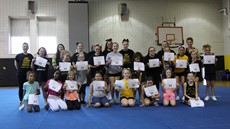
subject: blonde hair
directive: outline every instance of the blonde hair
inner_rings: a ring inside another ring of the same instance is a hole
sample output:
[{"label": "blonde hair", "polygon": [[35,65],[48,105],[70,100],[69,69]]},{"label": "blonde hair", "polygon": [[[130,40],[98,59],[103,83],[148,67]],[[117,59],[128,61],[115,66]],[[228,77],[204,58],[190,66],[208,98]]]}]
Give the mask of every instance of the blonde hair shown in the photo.
[{"label": "blonde hair", "polygon": [[63,58],[68,55],[71,57],[71,55],[70,51],[66,50],[62,50],[64,51],[61,51],[60,56],[61,59],[65,59]]},{"label": "blonde hair", "polygon": [[203,50],[205,50],[207,48],[211,49],[211,45],[210,44],[207,44],[203,45]]}]

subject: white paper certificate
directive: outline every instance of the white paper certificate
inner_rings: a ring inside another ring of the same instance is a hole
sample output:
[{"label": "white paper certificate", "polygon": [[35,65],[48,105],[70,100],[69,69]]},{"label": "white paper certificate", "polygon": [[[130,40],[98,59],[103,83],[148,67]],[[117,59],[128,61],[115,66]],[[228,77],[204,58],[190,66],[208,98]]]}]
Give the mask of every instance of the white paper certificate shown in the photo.
[{"label": "white paper certificate", "polygon": [[112,56],[111,59],[111,65],[121,65],[119,66],[123,65],[123,57],[117,56]]},{"label": "white paper certificate", "polygon": [[138,88],[139,86],[139,80],[137,79],[129,79],[128,83],[128,87],[131,88]]},{"label": "white paper certificate", "polygon": [[104,56],[96,56],[98,57],[93,57],[94,65],[105,65],[105,61]]},{"label": "white paper certificate", "polygon": [[77,70],[77,71],[88,70],[88,61],[84,61],[80,62],[76,62]]},{"label": "white paper certificate", "polygon": [[187,68],[187,60],[183,60],[177,59],[176,62],[176,68]]},{"label": "white paper certificate", "polygon": [[213,55],[206,55],[202,58],[204,59],[204,64],[215,64],[215,56]]},{"label": "white paper certificate", "polygon": [[189,66],[190,72],[200,72],[199,64],[197,63],[193,63],[195,64],[190,64]]},{"label": "white paper certificate", "polygon": [[78,90],[77,81],[73,81],[67,80],[65,81],[67,85],[66,90],[72,90],[70,91],[77,90]]},{"label": "white paper certificate", "polygon": [[105,86],[105,82],[103,81],[93,81],[93,90],[96,91],[103,91]]},{"label": "white paper certificate", "polygon": [[149,59],[149,66],[150,68],[159,67],[160,66],[160,62],[159,59]]},{"label": "white paper certificate", "polygon": [[201,100],[190,100],[191,106],[192,107],[204,107],[205,105],[203,101]]},{"label": "white paper certificate", "polygon": [[121,90],[125,89],[124,82],[123,80],[116,80],[115,83],[115,89],[123,89]]},{"label": "white paper certificate", "polygon": [[62,84],[52,79],[51,79],[49,83],[49,89],[53,90],[53,91],[57,92],[61,89],[62,85]]},{"label": "white paper certificate", "polygon": [[33,64],[36,64],[38,66],[45,67],[48,60],[44,58],[40,57],[36,57],[35,63]]},{"label": "white paper certificate", "polygon": [[71,63],[69,62],[59,62],[60,69],[59,67],[60,71],[69,71],[70,69]]},{"label": "white paper certificate", "polygon": [[141,71],[145,71],[145,68],[144,63],[140,62],[134,62],[134,69],[135,71],[140,70]]},{"label": "white paper certificate", "polygon": [[176,88],[176,79],[174,78],[172,79],[164,79],[165,88],[168,89]]},{"label": "white paper certificate", "polygon": [[28,104],[35,105],[39,105],[40,102],[39,97],[38,95],[33,94],[29,94],[28,103]]},{"label": "white paper certificate", "polygon": [[151,86],[144,88],[145,93],[147,97],[150,97],[158,94],[158,89],[157,91],[156,85],[152,85],[154,86]]},{"label": "white paper certificate", "polygon": [[174,53],[170,52],[164,52],[164,61],[169,61],[170,58],[170,61],[174,61]]}]

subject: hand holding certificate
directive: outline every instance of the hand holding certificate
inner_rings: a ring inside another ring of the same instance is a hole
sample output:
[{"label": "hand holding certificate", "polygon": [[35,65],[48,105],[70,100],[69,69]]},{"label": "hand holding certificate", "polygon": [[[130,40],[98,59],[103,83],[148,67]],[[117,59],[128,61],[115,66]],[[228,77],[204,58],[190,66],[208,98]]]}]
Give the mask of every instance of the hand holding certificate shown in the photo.
[{"label": "hand holding certificate", "polygon": [[125,89],[124,82],[123,80],[116,80],[115,83],[115,89],[121,89],[121,90]]},{"label": "hand holding certificate", "polygon": [[181,60],[177,59],[176,62],[176,68],[187,68],[187,60]]},{"label": "hand holding certificate", "polygon": [[165,88],[168,89],[176,88],[176,79],[174,78],[172,79],[164,79]]},{"label": "hand holding certificate", "polygon": [[205,105],[203,101],[201,100],[190,100],[191,107],[204,107]]},{"label": "hand holding certificate", "polygon": [[29,94],[28,103],[28,104],[35,105],[39,105],[40,102],[39,97],[38,95],[33,94]]},{"label": "hand holding certificate", "polygon": [[144,88],[145,93],[147,97],[150,97],[158,94],[158,89],[157,91],[156,85],[152,85],[154,86],[151,86]]},{"label": "hand holding certificate", "polygon": [[94,65],[105,65],[105,61],[104,56],[96,56],[98,57],[93,57]]},{"label": "hand holding certificate", "polygon": [[59,67],[60,71],[69,71],[70,69],[71,63],[69,62],[59,62],[60,69]]},{"label": "hand holding certificate", "polygon": [[105,82],[103,81],[93,81],[93,90],[96,91],[104,91],[105,89]]},{"label": "hand holding certificate", "polygon": [[129,79],[128,86],[130,88],[138,88],[139,86],[139,80],[137,79]]},{"label": "hand holding certificate", "polygon": [[123,57],[117,56],[112,56],[111,59],[111,65],[121,65],[119,66],[123,65]]},{"label": "hand holding certificate", "polygon": [[134,70],[137,71],[145,71],[145,68],[144,63],[140,62],[134,62]]},{"label": "hand holding certificate", "polygon": [[200,72],[200,69],[198,63],[193,63],[195,64],[190,64],[189,66],[190,72]]},{"label": "hand holding certificate", "polygon": [[44,67],[44,69],[48,60],[44,58],[40,57],[36,57],[35,63],[34,64],[38,66]]},{"label": "hand holding certificate", "polygon": [[149,59],[149,66],[150,68],[159,67],[160,66],[160,62],[159,59]]},{"label": "hand holding certificate", "polygon": [[204,64],[215,64],[215,56],[213,55],[204,55],[203,60],[204,58]]},{"label": "hand holding certificate", "polygon": [[88,61],[84,61],[80,62],[76,62],[77,70],[77,71],[88,70]]},{"label": "hand holding certificate", "polygon": [[49,83],[49,89],[53,90],[53,91],[57,92],[61,89],[62,85],[62,84],[52,79],[51,79]]},{"label": "hand holding certificate", "polygon": [[67,80],[65,81],[67,85],[66,90],[73,91],[74,90],[78,90],[77,81],[73,81]]},{"label": "hand holding certificate", "polygon": [[174,53],[170,52],[164,52],[164,61],[170,61],[168,60],[173,61],[174,61]]}]

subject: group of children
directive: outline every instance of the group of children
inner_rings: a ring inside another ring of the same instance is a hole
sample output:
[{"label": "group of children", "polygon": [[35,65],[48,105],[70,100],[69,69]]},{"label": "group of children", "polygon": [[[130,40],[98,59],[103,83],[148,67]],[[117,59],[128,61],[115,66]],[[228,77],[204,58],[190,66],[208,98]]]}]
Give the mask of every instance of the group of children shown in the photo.
[{"label": "group of children", "polygon": [[[30,113],[33,107],[36,112],[40,110],[39,105],[28,104],[28,98],[29,94],[39,95],[40,93],[39,86],[41,86],[45,104],[45,109],[48,110],[49,108],[53,111],[57,111],[61,108],[63,110],[69,110],[80,109],[82,104],[85,104],[85,93],[87,82],[90,82],[88,100],[85,107],[89,107],[93,104],[94,107],[109,107],[113,102],[120,103],[123,107],[131,106],[129,107],[135,106],[136,100],[136,92],[139,92],[139,99],[141,102],[141,106],[148,106],[150,105],[159,106],[158,101],[161,95],[159,91],[162,87],[163,95],[163,105],[166,106],[170,105],[172,106],[176,106],[176,100],[180,100],[179,93],[179,88],[181,83],[183,95],[182,101],[190,106],[192,100],[200,100],[198,84],[201,76],[201,72],[192,72],[185,68],[177,68],[177,60],[186,60],[188,64],[198,63],[199,67],[204,66],[205,68],[205,78],[207,82],[206,95],[205,100],[208,101],[209,97],[209,88],[211,85],[212,91],[212,98],[215,102],[217,100],[214,94],[215,64],[203,64],[203,60],[197,51],[189,51],[190,55],[189,56],[185,55],[188,50],[183,47],[178,47],[178,54],[172,59],[165,60],[163,55],[157,54],[154,47],[149,47],[148,53],[144,58],[140,52],[135,53],[130,49],[128,49],[129,41],[128,39],[124,39],[122,43],[124,47],[123,51],[118,51],[119,47],[118,43],[112,41],[112,39],[108,39],[106,45],[106,49],[102,52],[100,45],[95,45],[94,49],[91,53],[91,55],[87,55],[83,50],[83,43],[77,43],[77,52],[71,57],[71,53],[65,50],[63,45],[59,45],[57,51],[60,55],[56,54],[52,62],[52,66],[49,60],[44,68],[35,64],[36,58],[31,61],[31,68],[36,72],[29,71],[27,74],[27,81],[23,85],[24,94],[23,103],[19,109],[22,110],[25,106]],[[78,70],[78,62],[82,62],[84,61],[88,61],[88,70]],[[93,57],[97,57],[100,56],[105,56],[105,64],[95,64]],[[69,71],[62,71],[59,64],[63,62],[67,62],[71,63]],[[134,62],[143,62],[145,66],[145,70],[139,70],[141,69],[134,70]],[[55,71],[52,79],[48,80],[47,76],[49,67],[54,66]],[[134,88],[129,86],[130,81],[134,78],[138,79],[139,83],[137,84],[140,86]],[[203,46],[205,55],[211,55],[211,46],[207,44]],[[40,48],[38,51],[38,57],[46,58],[46,52],[45,48]],[[150,60],[159,58],[159,67],[154,67],[150,66]],[[176,79],[176,82],[172,88],[166,86],[166,82],[169,79]],[[147,94],[146,90],[151,87],[155,87],[156,94]],[[116,55],[116,59],[122,59],[122,65],[114,65],[114,58]],[[170,47],[167,45],[161,48],[163,52],[171,52]],[[123,88],[118,88],[115,81],[122,81]],[[54,85],[59,85],[59,89],[55,91]],[[114,93],[116,93],[116,101],[114,101]],[[161,82],[162,86],[160,89],[160,83]]]}]

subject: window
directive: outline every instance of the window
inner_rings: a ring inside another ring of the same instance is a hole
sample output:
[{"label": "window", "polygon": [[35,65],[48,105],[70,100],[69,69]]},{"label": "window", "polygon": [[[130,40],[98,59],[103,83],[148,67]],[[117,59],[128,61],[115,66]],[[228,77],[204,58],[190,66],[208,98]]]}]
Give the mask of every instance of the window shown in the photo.
[{"label": "window", "polygon": [[10,36],[10,41],[9,46],[10,44],[9,48],[10,54],[17,54],[22,52],[22,45],[25,41],[26,42],[30,45],[30,36],[29,38],[30,32],[30,23],[29,19],[22,19],[10,18],[10,29],[11,27]]},{"label": "window", "polygon": [[56,51],[57,42],[56,33],[56,20],[55,18],[43,17],[38,17],[38,45],[39,43],[38,47],[40,48],[41,47],[45,47],[47,51],[48,54],[54,54]]}]

